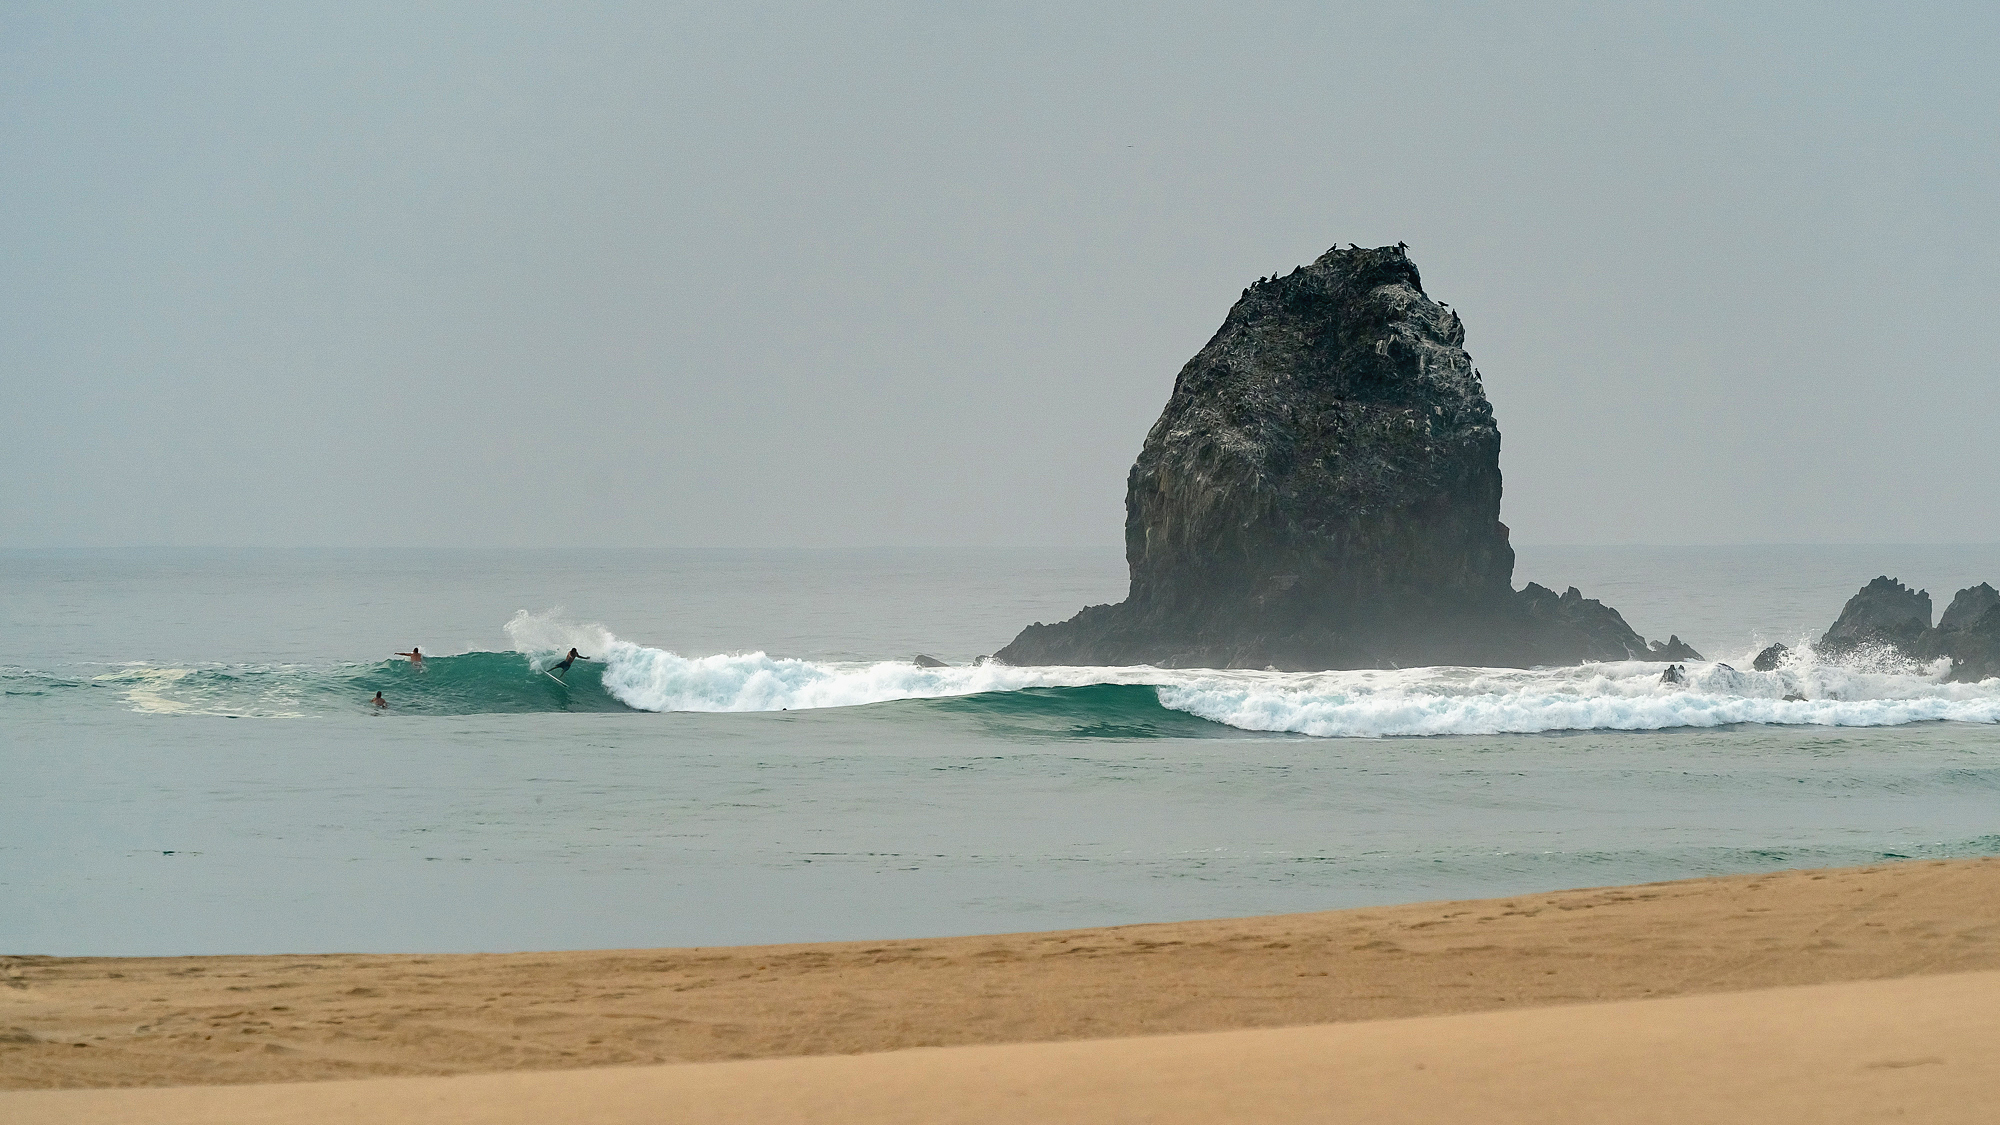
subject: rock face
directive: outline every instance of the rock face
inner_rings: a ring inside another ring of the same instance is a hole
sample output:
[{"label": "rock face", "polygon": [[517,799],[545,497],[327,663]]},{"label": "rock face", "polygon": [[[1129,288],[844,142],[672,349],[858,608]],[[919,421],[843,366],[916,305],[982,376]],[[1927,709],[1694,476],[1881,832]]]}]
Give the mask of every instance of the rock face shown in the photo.
[{"label": "rock face", "polygon": [[1933,632],[1914,647],[1918,659],[1949,658],[1952,662],[1948,678],[1953,681],[1972,682],[2000,676],[2000,596],[1989,583],[1958,591]]},{"label": "rock face", "polygon": [[1939,620],[1937,627],[1940,631],[1960,631],[1973,628],[1992,610],[2000,607],[2000,594],[1989,584],[1983,583],[1978,586],[1960,590]]},{"label": "rock face", "polygon": [[1848,601],[1841,614],[1816,647],[1821,654],[1836,657],[1866,646],[1885,647],[1909,659],[1927,662],[1947,657],[1951,662],[1947,678],[1962,683],[2000,677],[2000,594],[1988,583],[1958,591],[1935,628],[1930,625],[1931,601],[1926,591],[1911,591],[1898,581],[1885,576],[1873,580]]},{"label": "rock face", "polygon": [[1777,670],[1791,653],[1789,647],[1781,643],[1774,643],[1758,653],[1753,662],[1752,667],[1754,671],[1764,672]]},{"label": "rock face", "polygon": [[1886,645],[1905,650],[1931,631],[1932,603],[1927,591],[1912,591],[1895,579],[1881,576],[1867,584],[1844,606],[1840,616],[1815,647],[1823,654],[1836,655],[1866,645]]},{"label": "rock face", "polygon": [[1459,316],[1426,296],[1416,268],[1400,247],[1329,251],[1311,265],[1247,288],[1214,337],[1183,369],[1129,476],[1125,533],[1131,592],[1124,603],[1088,607],[1066,623],[1030,626],[996,657],[1015,664],[1113,664],[1310,669],[1456,664],[1514,666],[1600,659],[1700,659],[1678,640],[1650,647],[1611,609],[1575,590],[1511,589],[1513,553],[1500,520],[1499,430],[1468,353]]}]

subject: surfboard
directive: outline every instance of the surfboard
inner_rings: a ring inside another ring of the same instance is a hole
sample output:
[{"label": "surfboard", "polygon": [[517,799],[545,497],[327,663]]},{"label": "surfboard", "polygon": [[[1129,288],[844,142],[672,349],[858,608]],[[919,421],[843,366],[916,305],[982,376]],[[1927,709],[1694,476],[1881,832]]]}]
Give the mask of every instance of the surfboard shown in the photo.
[{"label": "surfboard", "polygon": [[572,686],[567,684],[565,680],[545,670],[541,673],[554,681],[566,687]]}]

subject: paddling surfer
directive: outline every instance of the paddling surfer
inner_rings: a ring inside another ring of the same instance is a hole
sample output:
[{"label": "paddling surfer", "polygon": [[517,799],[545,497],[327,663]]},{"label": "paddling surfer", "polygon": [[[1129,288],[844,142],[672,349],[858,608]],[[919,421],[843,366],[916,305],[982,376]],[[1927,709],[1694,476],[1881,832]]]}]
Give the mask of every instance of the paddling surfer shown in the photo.
[{"label": "paddling surfer", "polygon": [[423,657],[418,646],[413,645],[412,650],[405,652],[397,652],[392,655],[407,657],[409,661],[412,665],[421,666],[423,662]]},{"label": "paddling surfer", "polygon": [[552,671],[558,673],[566,673],[577,659],[589,660],[590,658],[581,656],[577,648],[572,647],[565,658],[559,663],[553,666]]},{"label": "paddling surfer", "polygon": [[375,709],[380,710],[386,710],[388,705],[383,696],[382,692],[378,690],[370,702]]}]

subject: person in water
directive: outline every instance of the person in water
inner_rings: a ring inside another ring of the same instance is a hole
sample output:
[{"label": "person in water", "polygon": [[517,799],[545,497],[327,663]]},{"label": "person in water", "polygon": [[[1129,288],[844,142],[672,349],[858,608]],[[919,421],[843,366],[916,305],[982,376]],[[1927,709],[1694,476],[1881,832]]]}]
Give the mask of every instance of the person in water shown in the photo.
[{"label": "person in water", "polygon": [[553,667],[553,672],[566,673],[575,661],[579,659],[591,659],[587,657],[582,657],[576,648],[572,647],[565,658],[559,663]]},{"label": "person in water", "polygon": [[371,701],[372,706],[378,710],[387,709],[388,705],[383,696],[382,692],[378,690]]},{"label": "person in water", "polygon": [[405,652],[400,652],[394,653],[394,655],[407,657],[412,665],[421,665],[423,661],[423,657],[418,646],[413,646],[412,650]]}]

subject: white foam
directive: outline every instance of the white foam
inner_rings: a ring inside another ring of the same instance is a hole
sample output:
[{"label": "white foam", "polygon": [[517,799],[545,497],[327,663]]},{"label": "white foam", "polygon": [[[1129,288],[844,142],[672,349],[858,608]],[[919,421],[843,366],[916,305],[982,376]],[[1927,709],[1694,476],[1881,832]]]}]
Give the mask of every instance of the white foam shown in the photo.
[{"label": "white foam", "polygon": [[296,692],[283,685],[259,686],[252,699],[229,698],[217,688],[195,688],[186,681],[198,672],[216,669],[162,667],[136,663],[122,666],[119,670],[93,677],[93,682],[124,688],[124,696],[132,711],[137,713],[218,717],[251,714],[261,717],[290,718],[301,716]]},{"label": "white foam", "polygon": [[2000,722],[2000,679],[1976,685],[1940,683],[1933,674],[1860,671],[1824,664],[1765,673],[1738,671],[1721,664],[1691,664],[1685,686],[1660,683],[1661,663],[1625,662],[1566,668],[1523,670],[1431,668],[1378,672],[1342,672],[1249,680],[1216,678],[1161,686],[1163,705],[1244,729],[1342,736],[1526,733],[1567,730],[1651,730],[1749,723],[1846,726],[1885,726],[1932,720]]},{"label": "white foam", "polygon": [[528,654],[532,668],[539,672],[555,664],[573,647],[588,656],[598,657],[618,643],[612,633],[602,625],[594,623],[581,624],[564,620],[558,607],[536,615],[521,609],[503,626],[515,651]]},{"label": "white foam", "polygon": [[540,666],[574,645],[605,660],[602,682],[612,696],[635,710],[733,712],[839,707],[1000,691],[1113,683],[1153,686],[1164,706],[1245,730],[1348,736],[1526,733],[1567,730],[1650,730],[1752,723],[1878,727],[1933,720],[2000,723],[2000,679],[1978,684],[1944,684],[1945,663],[1922,667],[1870,653],[1843,663],[1821,662],[1807,647],[1795,651],[1777,672],[1740,671],[1725,664],[1690,662],[1686,685],[1662,684],[1663,663],[1635,661],[1527,670],[1448,667],[1308,673],[1127,668],[972,666],[921,668],[907,662],[820,662],[750,653],[687,656],[619,640],[600,625],[580,625],[522,611],[507,626],[510,638]]},{"label": "white foam", "polygon": [[751,711],[855,706],[902,699],[935,698],[1036,687],[1075,686],[1111,682],[1145,683],[1149,680],[1147,669],[1019,668],[993,664],[975,667],[921,668],[906,662],[815,662],[754,653],[685,657],[658,649],[617,642],[610,647],[602,682],[610,694],[630,707],[655,711]]}]

